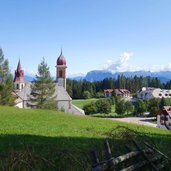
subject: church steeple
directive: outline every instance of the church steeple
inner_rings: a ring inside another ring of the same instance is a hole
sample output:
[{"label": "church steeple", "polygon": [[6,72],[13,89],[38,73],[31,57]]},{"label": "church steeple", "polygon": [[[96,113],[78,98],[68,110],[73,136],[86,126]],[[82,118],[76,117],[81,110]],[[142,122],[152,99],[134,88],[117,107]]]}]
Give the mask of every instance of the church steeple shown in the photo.
[{"label": "church steeple", "polygon": [[66,60],[62,53],[62,49],[61,48],[61,53],[57,60],[56,71],[56,80],[58,84],[58,86],[63,86],[66,90],[66,68],[67,68],[66,64]]},{"label": "church steeple", "polygon": [[19,90],[23,89],[24,85],[24,71],[22,69],[21,64],[19,59],[18,63],[17,68],[15,72],[14,81],[14,86],[15,90]]}]

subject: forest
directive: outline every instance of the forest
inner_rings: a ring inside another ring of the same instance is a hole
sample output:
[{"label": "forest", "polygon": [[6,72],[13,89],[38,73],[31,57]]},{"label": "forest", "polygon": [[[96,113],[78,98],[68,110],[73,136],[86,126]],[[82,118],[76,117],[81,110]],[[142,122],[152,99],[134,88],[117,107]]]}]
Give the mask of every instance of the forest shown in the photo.
[{"label": "forest", "polygon": [[136,76],[128,78],[122,75],[119,75],[117,79],[109,78],[107,78],[102,81],[89,82],[85,80],[81,80],[77,81],[75,80],[67,79],[67,90],[70,96],[74,99],[78,99],[95,98],[99,98],[104,96],[103,91],[105,89],[127,89],[132,93],[130,94],[135,95],[137,91],[142,89],[142,87],[151,87],[165,89],[171,89],[171,81],[169,81],[166,83],[162,83],[158,78],[146,77],[138,77]]}]

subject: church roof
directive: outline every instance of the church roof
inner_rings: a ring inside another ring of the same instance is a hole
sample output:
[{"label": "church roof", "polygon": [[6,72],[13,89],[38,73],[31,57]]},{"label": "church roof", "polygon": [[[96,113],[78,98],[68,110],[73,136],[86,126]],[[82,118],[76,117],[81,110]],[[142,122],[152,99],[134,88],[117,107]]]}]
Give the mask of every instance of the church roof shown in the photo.
[{"label": "church roof", "polygon": [[71,101],[72,99],[67,92],[63,86],[57,86],[57,101]]},{"label": "church roof", "polygon": [[66,60],[62,53],[62,49],[61,52],[61,53],[57,60],[57,65],[66,65]]},{"label": "church roof", "polygon": [[17,68],[15,72],[14,82],[18,81],[19,82],[24,82],[24,71],[22,69],[21,65],[20,60],[19,60]]}]

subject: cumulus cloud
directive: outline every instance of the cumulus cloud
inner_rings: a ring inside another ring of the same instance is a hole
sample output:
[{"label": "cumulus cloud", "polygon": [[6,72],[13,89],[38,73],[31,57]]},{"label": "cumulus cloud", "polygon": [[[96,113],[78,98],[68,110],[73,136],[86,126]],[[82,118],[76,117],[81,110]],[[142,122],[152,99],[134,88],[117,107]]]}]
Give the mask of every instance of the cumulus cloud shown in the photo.
[{"label": "cumulus cloud", "polygon": [[130,63],[128,62],[129,60],[133,55],[133,53],[131,52],[125,52],[121,54],[119,58],[119,60],[118,60],[115,62],[114,62],[111,60],[107,60],[105,64],[104,65],[104,69],[109,70],[113,72],[121,72],[128,71],[132,69],[132,66],[128,64]]},{"label": "cumulus cloud", "polygon": [[108,70],[112,72],[116,72],[133,71],[138,71],[142,70],[154,72],[165,71],[171,71],[171,62],[166,65],[154,65],[156,64],[149,66],[151,67],[143,66],[144,67],[138,66],[134,66],[130,64],[129,63],[130,58],[134,55],[133,52],[125,52],[123,53],[122,53],[117,61],[114,61],[110,59],[106,61],[106,62],[103,67],[103,69]]}]

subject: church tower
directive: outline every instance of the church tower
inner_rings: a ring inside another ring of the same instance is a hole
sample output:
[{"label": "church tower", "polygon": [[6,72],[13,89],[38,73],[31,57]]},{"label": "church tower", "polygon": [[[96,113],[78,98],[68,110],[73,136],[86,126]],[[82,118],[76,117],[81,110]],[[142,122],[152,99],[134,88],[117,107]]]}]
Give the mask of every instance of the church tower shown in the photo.
[{"label": "church tower", "polygon": [[67,68],[66,64],[66,60],[62,53],[62,49],[61,52],[61,53],[57,60],[56,71],[56,81],[58,84],[58,86],[63,86],[66,90],[66,68]]},{"label": "church tower", "polygon": [[17,70],[15,71],[14,84],[14,90],[17,91],[21,91],[24,87],[25,83],[24,80],[24,71],[23,71],[20,63],[20,59],[18,63]]}]

